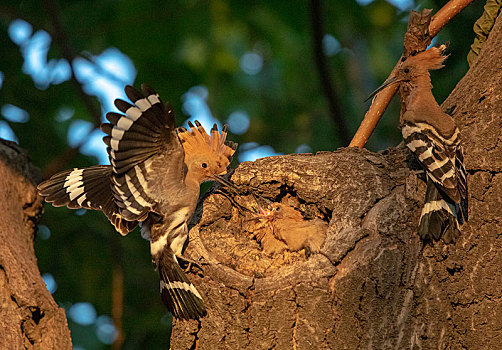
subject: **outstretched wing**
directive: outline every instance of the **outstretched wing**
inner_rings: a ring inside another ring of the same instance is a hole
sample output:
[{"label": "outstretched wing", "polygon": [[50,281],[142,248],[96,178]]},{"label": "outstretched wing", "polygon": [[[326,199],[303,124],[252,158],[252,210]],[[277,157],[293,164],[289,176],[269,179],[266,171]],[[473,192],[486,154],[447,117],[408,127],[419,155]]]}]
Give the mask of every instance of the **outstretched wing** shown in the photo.
[{"label": "outstretched wing", "polygon": [[145,220],[150,211],[156,211],[156,205],[165,197],[158,190],[158,182],[166,178],[176,184],[183,185],[184,173],[184,152],[176,133],[174,112],[169,105],[163,105],[157,93],[151,88],[143,84],[141,93],[130,86],[125,86],[125,91],[132,104],[119,99],[115,100],[115,105],[123,114],[110,112],[106,116],[110,123],[103,124],[101,128],[108,135],[103,140],[108,146],[108,152],[113,171],[111,177],[113,193],[117,204],[121,209],[121,214],[125,220],[132,221],[136,220],[141,221]]},{"label": "outstretched wing", "polygon": [[86,168],[76,168],[58,173],[47,180],[38,185],[39,193],[45,197],[46,201],[51,203],[56,207],[65,206],[71,209],[76,209],[81,208],[98,210],[102,211],[115,227],[117,231],[124,235],[129,232],[137,226],[137,222],[123,220],[120,214],[112,193],[112,185],[111,181],[112,167],[108,166],[99,165]]},{"label": "outstretched wing", "polygon": [[458,171],[456,167],[456,149],[459,145],[458,130],[453,134],[451,138],[447,139],[438,134],[436,130],[430,125],[424,122],[415,124],[407,122],[403,125],[402,134],[406,145],[416,156],[426,171],[428,176],[436,185],[438,189],[456,203],[460,203],[461,195],[459,190],[458,175]]}]

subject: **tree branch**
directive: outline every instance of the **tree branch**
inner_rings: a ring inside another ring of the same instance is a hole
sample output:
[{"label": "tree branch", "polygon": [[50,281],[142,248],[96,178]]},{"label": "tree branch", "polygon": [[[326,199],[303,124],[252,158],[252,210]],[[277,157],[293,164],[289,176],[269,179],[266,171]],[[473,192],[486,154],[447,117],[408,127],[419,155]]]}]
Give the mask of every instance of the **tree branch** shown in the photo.
[{"label": "tree branch", "polygon": [[[396,84],[392,84],[377,94],[374,99],[360,126],[349,145],[349,147],[356,147],[361,148],[365,145],[372,133],[381,117],[385,111],[390,101],[397,90],[398,86]],[[451,0],[433,16],[429,28],[429,35],[431,39],[456,15],[469,4],[474,0]],[[391,77],[396,68],[400,61],[399,60],[390,75]]]},{"label": "tree branch", "polygon": [[320,81],[323,92],[327,100],[329,106],[332,119],[337,127],[338,134],[343,144],[346,144],[349,140],[349,132],[344,118],[340,108],[339,101],[336,91],[331,81],[329,69],[323,49],[323,45],[322,43],[324,32],[323,27],[321,3],[321,0],[310,0],[311,17],[312,27],[313,47],[315,62],[319,76]]}]

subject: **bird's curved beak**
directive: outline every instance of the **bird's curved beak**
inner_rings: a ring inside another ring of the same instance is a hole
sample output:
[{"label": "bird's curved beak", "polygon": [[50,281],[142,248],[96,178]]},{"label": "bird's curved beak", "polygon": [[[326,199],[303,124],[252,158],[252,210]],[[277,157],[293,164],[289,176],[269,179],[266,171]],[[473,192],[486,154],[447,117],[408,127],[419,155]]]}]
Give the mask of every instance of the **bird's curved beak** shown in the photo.
[{"label": "bird's curved beak", "polygon": [[383,84],[370,94],[366,100],[363,102],[365,102],[369,100],[381,91],[387,87],[393,84],[399,83],[403,81],[403,79],[399,79],[395,77],[390,77],[392,78],[387,79]]},{"label": "bird's curved beak", "polygon": [[218,182],[222,185],[228,188],[237,193],[241,193],[243,192],[239,189],[233,184],[222,176],[220,175],[214,175],[210,177],[212,178],[211,179]]},{"label": "bird's curved beak", "polygon": [[[228,188],[236,194],[238,195],[243,194],[243,190],[242,190],[238,188],[232,183],[221,175],[212,175],[211,179],[218,182],[222,185]],[[253,198],[256,203],[257,207],[258,208],[253,208],[257,214],[263,211],[262,207],[260,204],[259,200],[260,200],[268,205],[270,201],[263,197],[252,192],[250,192],[250,194]]]}]

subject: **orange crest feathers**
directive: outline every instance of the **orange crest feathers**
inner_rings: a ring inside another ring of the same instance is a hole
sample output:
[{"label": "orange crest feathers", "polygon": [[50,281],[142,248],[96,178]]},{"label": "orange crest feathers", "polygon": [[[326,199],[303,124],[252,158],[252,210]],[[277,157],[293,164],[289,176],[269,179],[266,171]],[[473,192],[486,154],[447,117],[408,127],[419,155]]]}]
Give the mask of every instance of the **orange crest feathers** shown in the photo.
[{"label": "orange crest feathers", "polygon": [[227,141],[226,138],[228,128],[226,124],[220,134],[216,124],[214,124],[209,135],[206,132],[200,123],[196,119],[195,123],[195,127],[191,122],[187,122],[191,130],[188,130],[182,127],[178,128],[178,136],[186,155],[206,153],[211,153],[215,155],[221,155],[227,158],[230,164],[232,156],[237,148],[237,144],[231,141]]},{"label": "orange crest feathers", "polygon": [[447,46],[443,44],[438,47],[432,47],[425,51],[419,53],[414,56],[408,57],[405,63],[410,64],[416,65],[418,67],[424,68],[428,70],[435,70],[444,67],[443,62],[449,56],[444,54]]}]

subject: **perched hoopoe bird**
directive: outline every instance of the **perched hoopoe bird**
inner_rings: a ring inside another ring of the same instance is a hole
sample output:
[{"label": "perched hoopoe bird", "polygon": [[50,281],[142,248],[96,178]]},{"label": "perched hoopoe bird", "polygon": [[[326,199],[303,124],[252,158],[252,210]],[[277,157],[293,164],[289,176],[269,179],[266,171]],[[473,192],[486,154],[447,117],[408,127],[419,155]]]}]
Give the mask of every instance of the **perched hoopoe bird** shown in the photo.
[{"label": "perched hoopoe bird", "polygon": [[270,255],[279,254],[286,250],[293,251],[305,250],[307,256],[313,253],[318,253],[325,240],[328,224],[320,219],[306,220],[299,211],[288,205],[281,203],[271,203],[267,209],[261,209],[259,214],[256,214],[256,218],[259,222],[254,228],[253,233],[258,241],[261,245],[264,252]]},{"label": "perched hoopoe bird", "polygon": [[175,119],[173,111],[169,104],[164,105],[155,91],[146,85],[142,85],[142,94],[130,86],[125,86],[125,92],[134,105],[116,98],[115,105],[123,114],[111,112],[106,116],[110,123],[102,124],[101,129],[108,135],[104,137],[111,165],[101,165],[85,168],[68,170],[55,175],[38,186],[41,195],[55,206],[66,206],[71,209],[82,208],[101,210],[120,233],[126,235],[139,224],[144,237],[149,239],[154,267],[159,271],[161,297],[166,307],[178,319],[196,319],[205,315],[202,297],[183,272],[178,262],[188,238],[188,223],[195,209],[199,196],[200,184],[207,180],[227,181],[220,178],[226,171],[238,144],[226,140],[227,126],[220,133],[214,124],[209,136],[197,121],[193,124],[189,123],[190,131],[183,128],[175,129]]},{"label": "perched hoopoe bird", "polygon": [[441,45],[408,57],[401,63],[397,72],[372,94],[372,96],[390,84],[399,83],[405,110],[402,114],[401,121],[402,134],[406,145],[414,154],[426,172],[427,185],[426,196],[420,219],[418,233],[424,241],[440,240],[441,236],[446,243],[454,242],[459,234],[459,225],[468,220],[468,194],[466,172],[463,161],[463,152],[459,132],[454,120],[451,116],[443,112],[433,96],[429,70],[439,69],[443,67],[443,61],[448,57],[444,55],[445,45]]}]

